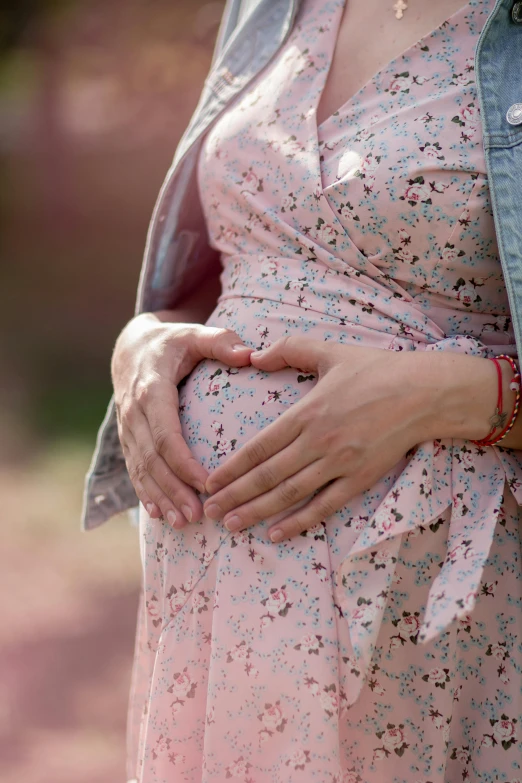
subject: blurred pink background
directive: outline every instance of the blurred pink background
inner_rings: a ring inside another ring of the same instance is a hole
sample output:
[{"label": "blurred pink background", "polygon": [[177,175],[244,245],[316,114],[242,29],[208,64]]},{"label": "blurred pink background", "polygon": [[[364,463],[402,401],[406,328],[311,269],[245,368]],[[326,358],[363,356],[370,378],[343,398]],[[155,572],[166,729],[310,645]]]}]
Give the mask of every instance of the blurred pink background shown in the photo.
[{"label": "blurred pink background", "polygon": [[139,557],[136,533],[125,516],[90,534],[79,531],[83,477],[91,457],[96,432],[110,397],[110,354],[117,334],[132,314],[147,225],[159,187],[199,95],[208,68],[224,3],[199,0],[16,0],[0,13],[0,258],[2,305],[0,312],[0,495],[2,502],[0,533],[1,568],[0,695],[0,780],[4,783],[117,783],[125,780],[124,757],[125,723],[139,584]]}]

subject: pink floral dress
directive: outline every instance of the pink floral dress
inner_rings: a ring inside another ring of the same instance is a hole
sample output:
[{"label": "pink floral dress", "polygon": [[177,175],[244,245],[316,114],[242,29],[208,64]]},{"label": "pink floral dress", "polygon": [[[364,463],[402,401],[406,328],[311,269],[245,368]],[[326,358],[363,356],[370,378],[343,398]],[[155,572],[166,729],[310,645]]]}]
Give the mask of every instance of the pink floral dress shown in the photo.
[{"label": "pink floral dress", "polygon": [[[140,529],[144,593],[140,615],[129,719],[129,777],[144,783],[405,783],[453,783],[457,781],[522,782],[522,604],[520,506],[522,499],[522,462],[519,452],[495,447],[479,448],[468,441],[445,439],[418,444],[382,479],[333,516],[294,539],[275,545],[266,537],[270,519],[240,534],[229,534],[221,524],[205,519],[179,532],[141,512]],[[316,110],[330,65],[343,8],[343,0],[304,0],[292,36],[247,92],[242,93],[209,131],[200,159],[199,183],[212,244],[223,254],[222,294],[208,324],[234,328],[248,344],[258,348],[289,334],[387,350],[453,351],[482,356],[516,352],[496,240],[484,160],[474,73],[474,46],[495,0],[472,0],[380,71],[318,128]],[[190,375],[181,390],[181,414],[185,437],[203,466],[213,469],[310,390],[317,380],[291,368],[269,374],[248,367],[238,370],[205,360]]]}]

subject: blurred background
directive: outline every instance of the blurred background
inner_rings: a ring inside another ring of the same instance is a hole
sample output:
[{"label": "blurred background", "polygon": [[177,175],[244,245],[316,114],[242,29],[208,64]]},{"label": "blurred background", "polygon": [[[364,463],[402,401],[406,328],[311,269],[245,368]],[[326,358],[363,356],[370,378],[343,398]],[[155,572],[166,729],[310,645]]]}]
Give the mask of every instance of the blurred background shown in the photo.
[{"label": "blurred background", "polygon": [[131,318],[149,217],[158,191],[180,137],[195,106],[208,68],[224,3],[199,0],[0,0],[0,446],[1,550],[0,711],[0,780],[4,783],[113,783],[125,780],[124,758],[125,724],[139,585],[139,557],[136,532],[124,516],[91,533],[80,533],[80,515],[84,476],[94,448],[95,436],[111,394],[110,354],[119,330]]}]

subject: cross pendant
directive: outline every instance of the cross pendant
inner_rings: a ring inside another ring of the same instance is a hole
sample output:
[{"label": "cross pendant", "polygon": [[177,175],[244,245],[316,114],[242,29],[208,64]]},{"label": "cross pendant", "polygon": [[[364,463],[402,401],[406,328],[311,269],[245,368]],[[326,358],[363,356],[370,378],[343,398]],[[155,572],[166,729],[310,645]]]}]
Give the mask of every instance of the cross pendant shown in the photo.
[{"label": "cross pendant", "polygon": [[403,17],[403,13],[408,7],[407,2],[404,2],[404,0],[397,0],[397,1],[393,6],[394,11],[395,9],[395,15],[397,19],[401,19]]}]

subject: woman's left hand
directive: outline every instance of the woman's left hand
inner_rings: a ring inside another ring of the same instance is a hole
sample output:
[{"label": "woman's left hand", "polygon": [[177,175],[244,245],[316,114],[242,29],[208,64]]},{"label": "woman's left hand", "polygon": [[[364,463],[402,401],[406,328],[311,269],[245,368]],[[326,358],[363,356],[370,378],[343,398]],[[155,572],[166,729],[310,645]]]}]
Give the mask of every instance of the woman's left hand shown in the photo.
[{"label": "woman's left hand", "polygon": [[269,348],[251,355],[252,366],[270,373],[290,366],[318,376],[318,382],[311,391],[257,435],[210,475],[205,488],[212,496],[204,503],[204,511],[210,519],[223,519],[227,530],[238,531],[288,509],[319,490],[308,502],[271,527],[269,534],[272,541],[294,536],[325,519],[343,507],[356,495],[369,488],[392,468],[415,444],[434,437],[430,394],[440,391],[423,359],[431,359],[431,369],[438,357],[420,352],[401,352],[331,343],[300,337],[289,337],[278,341]]}]

